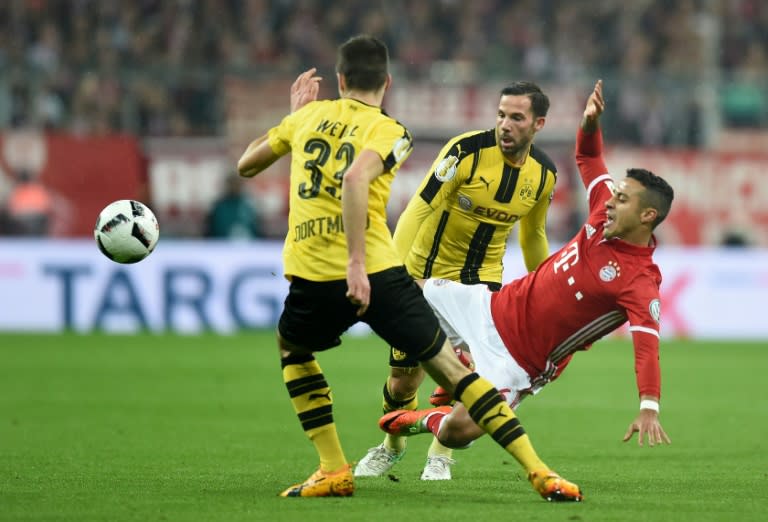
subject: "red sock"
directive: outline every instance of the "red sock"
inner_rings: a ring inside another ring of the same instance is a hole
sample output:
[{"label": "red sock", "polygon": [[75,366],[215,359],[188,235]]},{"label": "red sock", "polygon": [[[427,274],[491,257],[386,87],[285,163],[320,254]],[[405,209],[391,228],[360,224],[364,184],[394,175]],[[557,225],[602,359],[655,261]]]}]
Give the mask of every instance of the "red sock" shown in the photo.
[{"label": "red sock", "polygon": [[436,436],[437,436],[442,419],[448,414],[442,411],[436,411],[429,414],[425,420],[425,424],[428,430]]},{"label": "red sock", "polygon": [[463,352],[459,352],[458,357],[461,363],[467,368],[471,370],[474,370],[474,363],[470,360],[467,357]]}]

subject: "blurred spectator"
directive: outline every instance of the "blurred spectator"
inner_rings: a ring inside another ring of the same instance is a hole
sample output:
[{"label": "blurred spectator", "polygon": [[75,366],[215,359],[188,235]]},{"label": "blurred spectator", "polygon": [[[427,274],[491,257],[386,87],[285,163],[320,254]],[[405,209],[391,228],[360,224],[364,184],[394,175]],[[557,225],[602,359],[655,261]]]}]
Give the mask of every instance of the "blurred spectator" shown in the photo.
[{"label": "blurred spectator", "polygon": [[[744,0],[477,0],[124,0],[14,0],[0,3],[0,128],[40,129],[94,135],[125,132],[148,138],[225,136],[232,141],[249,132],[256,118],[270,119],[269,107],[284,102],[283,84],[301,70],[333,60],[336,44],[359,32],[373,33],[387,42],[398,77],[415,84],[484,87],[522,78],[567,89],[606,77],[606,102],[615,108],[602,122],[616,145],[698,147],[716,144],[721,126],[768,130],[768,1]],[[266,207],[282,208],[287,198],[279,187],[266,198],[260,187],[258,208],[263,210],[262,222],[245,193],[234,188],[210,214],[209,233],[222,237],[284,234],[283,215]],[[204,208],[197,206],[192,220],[187,210],[168,211],[164,230],[197,237]],[[444,100],[447,115],[461,114],[464,97],[458,95]],[[331,68],[323,71],[325,96],[336,96]],[[57,227],[65,212],[53,193]],[[255,108],[243,91],[267,101]],[[254,218],[241,219],[239,203]],[[428,118],[408,125],[429,126]]]},{"label": "blurred spectator", "polygon": [[83,134],[106,134],[113,130],[118,128],[119,114],[118,104],[120,93],[120,86],[112,79],[103,77],[96,73],[88,72],[81,77],[72,101],[70,128],[73,132]]},{"label": "blurred spectator", "polygon": [[732,229],[724,232],[719,245],[726,247],[741,248],[750,246],[750,241],[748,235],[742,230],[736,229]]},{"label": "blurred spectator", "polygon": [[262,237],[262,233],[260,217],[252,200],[244,188],[244,179],[239,176],[233,174],[224,179],[224,191],[221,196],[214,201],[205,221],[205,237],[224,239],[248,239]]},{"label": "blurred spectator", "polygon": [[8,196],[6,203],[6,225],[9,235],[20,236],[48,236],[49,232],[53,207],[53,199],[48,191],[33,175],[25,171],[19,171],[16,176],[15,183]]},{"label": "blurred spectator", "polygon": [[27,50],[27,61],[32,67],[43,71],[49,74],[55,73],[60,63],[61,57],[60,29],[53,20],[46,20],[40,28],[39,33],[37,37]]},{"label": "blurred spectator", "polygon": [[698,146],[700,141],[696,126],[713,119],[701,117],[702,104],[691,96],[703,79],[723,76],[721,105],[724,123],[736,126],[768,126],[766,91],[768,35],[768,3],[751,0],[644,0],[636,3],[617,0],[429,0],[341,0],[331,3],[320,0],[40,0],[0,2],[0,122],[92,132],[126,131],[155,136],[205,136],[222,134],[225,102],[220,84],[231,74],[263,75],[293,73],[332,60],[336,43],[358,32],[372,32],[389,44],[393,66],[412,81],[483,82],[522,77],[535,81],[569,84],[598,75],[620,76],[608,85],[620,86],[614,93],[618,116],[613,137],[634,144]]},{"label": "blurred spectator", "polygon": [[768,58],[763,44],[753,41],[749,46],[743,61],[734,71],[731,79],[724,84],[721,98],[723,117],[728,125],[734,127],[757,127],[764,124],[768,115],[768,95],[766,91],[768,87],[768,80],[765,73],[768,69]]}]

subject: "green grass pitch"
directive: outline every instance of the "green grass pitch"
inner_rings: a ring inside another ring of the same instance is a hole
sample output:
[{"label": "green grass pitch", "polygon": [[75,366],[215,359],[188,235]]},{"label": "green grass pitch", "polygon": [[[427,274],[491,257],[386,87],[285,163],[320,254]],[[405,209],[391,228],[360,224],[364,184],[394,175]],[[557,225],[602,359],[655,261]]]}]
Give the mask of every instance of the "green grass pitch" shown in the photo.
[{"label": "green grass pitch", "polygon": [[[532,491],[516,463],[488,438],[479,439],[470,450],[456,451],[453,482],[420,482],[418,477],[430,439],[425,436],[411,438],[407,457],[393,470],[393,478],[358,479],[355,497],[339,499],[285,499],[275,496],[284,488],[307,477],[316,468],[317,458],[290,408],[271,331],[231,336],[0,335],[0,520],[141,521],[441,521],[460,520],[617,521],[762,521],[768,517],[768,388],[763,380],[768,373],[768,345],[761,343],[663,341],[661,358],[663,377],[662,422],[673,443],[669,446],[640,448],[620,440],[638,408],[630,343],[613,338],[597,343],[590,352],[578,354],[561,379],[521,405],[517,412],[543,459],[563,475],[580,484],[586,496],[583,504],[548,504]],[[317,356],[334,391],[336,421],[349,460],[356,460],[383,438],[376,425],[380,412],[380,390],[388,368],[385,345],[373,337],[346,337],[343,346]],[[427,381],[420,394],[423,405],[433,385]]]}]

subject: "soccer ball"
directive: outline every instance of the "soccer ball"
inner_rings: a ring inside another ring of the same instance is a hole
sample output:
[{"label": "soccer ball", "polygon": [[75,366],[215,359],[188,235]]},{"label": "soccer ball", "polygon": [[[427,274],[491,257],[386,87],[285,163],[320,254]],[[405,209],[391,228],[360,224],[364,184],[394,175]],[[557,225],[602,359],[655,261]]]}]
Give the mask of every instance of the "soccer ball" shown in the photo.
[{"label": "soccer ball", "polygon": [[159,238],[159,227],[156,217],[148,207],[139,201],[131,200],[119,200],[111,203],[102,210],[97,219],[94,231],[94,237],[101,252],[112,261],[125,264],[135,263],[145,258],[153,251]]}]

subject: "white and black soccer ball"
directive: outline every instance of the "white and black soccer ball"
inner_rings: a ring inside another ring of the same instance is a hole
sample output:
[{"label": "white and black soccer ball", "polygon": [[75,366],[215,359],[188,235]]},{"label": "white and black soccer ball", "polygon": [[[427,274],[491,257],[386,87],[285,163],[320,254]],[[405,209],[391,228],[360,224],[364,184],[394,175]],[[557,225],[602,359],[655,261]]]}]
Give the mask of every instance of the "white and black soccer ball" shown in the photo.
[{"label": "white and black soccer ball", "polygon": [[99,215],[94,230],[94,237],[101,252],[112,261],[125,264],[135,263],[147,257],[154,249],[159,238],[159,227],[156,217],[148,207],[139,201],[131,200],[119,200],[111,203],[104,208]]}]

